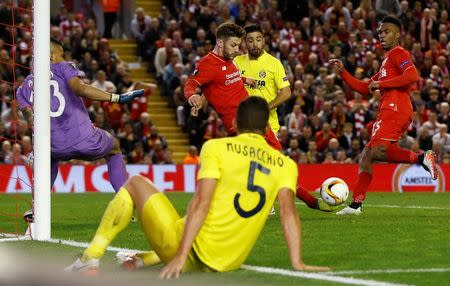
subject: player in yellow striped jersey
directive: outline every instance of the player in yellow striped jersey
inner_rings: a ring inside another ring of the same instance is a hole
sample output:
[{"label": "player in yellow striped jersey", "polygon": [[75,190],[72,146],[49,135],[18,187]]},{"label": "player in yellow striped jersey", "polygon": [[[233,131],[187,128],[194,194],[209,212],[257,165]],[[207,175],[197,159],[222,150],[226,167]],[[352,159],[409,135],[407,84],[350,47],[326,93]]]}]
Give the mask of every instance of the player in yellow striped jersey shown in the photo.
[{"label": "player in yellow striped jersey", "polygon": [[[251,24],[244,28],[246,33],[245,42],[248,53],[235,57],[234,61],[241,73],[247,80],[246,82],[252,82],[247,79],[254,79],[253,85],[246,84],[246,89],[250,95],[259,96],[265,99],[269,105],[270,113],[269,124],[274,133],[277,134],[280,127],[276,110],[277,107],[290,98],[291,94],[290,84],[286,76],[284,68],[280,60],[267,53],[264,49],[265,44],[264,35],[261,28],[257,25]],[[304,188],[298,186],[296,192],[296,197],[305,202],[310,208],[317,209],[324,211],[332,211],[334,208],[313,196]],[[275,142],[271,142],[271,146],[277,146]],[[281,150],[281,145],[279,144]]]},{"label": "player in yellow striped jersey", "polygon": [[141,176],[135,176],[126,183],[109,205],[94,238],[81,257],[66,269],[72,271],[94,270],[98,268],[98,262],[113,239],[129,223],[135,205],[147,239],[154,250],[140,256],[140,265],[150,265],[162,262],[167,264],[160,274],[160,278],[178,277],[180,272],[191,271],[229,271],[237,269],[242,265],[255,243],[265,223],[272,204],[277,198],[280,205],[281,220],[293,268],[297,270],[328,270],[328,267],[308,266],[302,262],[300,245],[300,222],[294,204],[294,196],[297,179],[297,166],[293,161],[268,145],[263,136],[267,123],[269,110],[266,102],[258,97],[248,97],[238,106],[237,123],[238,136],[210,140],[203,146],[200,157],[201,166],[198,175],[198,187],[188,208],[186,219],[180,217],[165,195],[157,190],[151,181]]}]

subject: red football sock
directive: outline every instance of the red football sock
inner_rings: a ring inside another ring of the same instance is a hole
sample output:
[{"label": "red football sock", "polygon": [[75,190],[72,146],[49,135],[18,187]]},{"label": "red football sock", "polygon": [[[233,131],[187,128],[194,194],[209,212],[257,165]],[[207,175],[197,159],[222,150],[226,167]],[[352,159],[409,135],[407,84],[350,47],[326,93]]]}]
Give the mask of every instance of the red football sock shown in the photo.
[{"label": "red football sock", "polygon": [[418,154],[406,149],[400,148],[400,147],[397,142],[393,142],[388,146],[387,151],[387,160],[388,162],[397,163],[409,163],[413,164],[418,162]]},{"label": "red football sock", "polygon": [[352,201],[357,203],[361,203],[364,201],[368,187],[369,186],[372,179],[372,174],[367,172],[361,172],[358,177],[357,183],[355,189],[353,193],[353,199]]},{"label": "red football sock", "polygon": [[296,197],[306,203],[309,208],[313,208],[313,209],[317,208],[317,198],[312,195],[305,189],[300,186],[297,186]]}]

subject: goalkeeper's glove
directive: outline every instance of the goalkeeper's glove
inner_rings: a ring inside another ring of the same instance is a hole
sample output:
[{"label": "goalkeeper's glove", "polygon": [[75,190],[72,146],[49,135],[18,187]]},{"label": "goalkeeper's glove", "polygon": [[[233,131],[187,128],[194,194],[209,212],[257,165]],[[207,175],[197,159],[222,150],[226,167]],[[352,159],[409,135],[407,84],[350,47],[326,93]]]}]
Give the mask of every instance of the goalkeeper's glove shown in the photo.
[{"label": "goalkeeper's glove", "polygon": [[321,211],[327,212],[331,212],[336,210],[339,207],[335,206],[332,206],[328,204],[321,198],[319,198],[317,202],[317,209]]},{"label": "goalkeeper's glove", "polygon": [[131,102],[134,98],[141,96],[144,94],[144,90],[142,89],[138,90],[130,91],[129,92],[121,94],[111,94],[111,97],[110,102],[119,103],[121,103],[122,104]]}]

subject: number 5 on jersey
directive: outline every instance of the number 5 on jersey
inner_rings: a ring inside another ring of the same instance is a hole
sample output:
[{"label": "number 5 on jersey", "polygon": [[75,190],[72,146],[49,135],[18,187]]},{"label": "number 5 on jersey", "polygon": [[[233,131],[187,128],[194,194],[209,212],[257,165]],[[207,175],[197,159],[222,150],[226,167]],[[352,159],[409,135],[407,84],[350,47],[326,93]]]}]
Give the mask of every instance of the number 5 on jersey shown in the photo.
[{"label": "number 5 on jersey", "polygon": [[263,207],[266,201],[266,193],[264,189],[260,186],[254,184],[254,180],[256,169],[263,173],[267,175],[270,173],[270,169],[266,168],[257,162],[251,160],[250,167],[248,177],[247,187],[248,191],[253,192],[257,192],[259,195],[259,201],[257,205],[253,209],[246,211],[240,206],[239,199],[241,195],[240,193],[236,194],[234,198],[234,206],[237,212],[240,216],[244,218],[248,218],[258,213]]}]

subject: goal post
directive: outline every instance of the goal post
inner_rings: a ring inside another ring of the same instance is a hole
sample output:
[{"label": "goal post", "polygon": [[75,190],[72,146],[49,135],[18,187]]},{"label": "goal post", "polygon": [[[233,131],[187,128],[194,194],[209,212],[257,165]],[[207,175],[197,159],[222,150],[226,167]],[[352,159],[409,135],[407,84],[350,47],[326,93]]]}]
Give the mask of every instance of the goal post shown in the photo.
[{"label": "goal post", "polygon": [[31,226],[31,234],[33,239],[40,240],[49,240],[51,236],[51,213],[50,156],[50,62],[50,1],[40,1],[35,0],[33,4],[34,23],[33,34],[33,67],[34,81],[33,85],[34,89],[34,141],[34,162],[33,166],[34,176],[34,222]]}]

